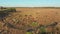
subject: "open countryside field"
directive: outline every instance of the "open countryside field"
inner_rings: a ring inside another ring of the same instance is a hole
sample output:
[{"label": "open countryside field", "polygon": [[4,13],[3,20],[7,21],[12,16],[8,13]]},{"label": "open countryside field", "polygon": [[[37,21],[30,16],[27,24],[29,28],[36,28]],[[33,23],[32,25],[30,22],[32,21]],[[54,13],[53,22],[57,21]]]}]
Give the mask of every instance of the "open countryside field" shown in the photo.
[{"label": "open countryside field", "polygon": [[[60,33],[60,8],[38,8],[38,7],[33,8],[32,6],[31,8],[27,8],[27,7],[26,8],[23,8],[21,7],[21,8],[15,8],[16,9],[16,12],[11,13],[8,16],[4,17],[3,21],[2,20],[0,20],[0,30],[1,30],[0,33],[2,30],[6,30],[1,33],[1,34],[26,34],[26,33],[28,29],[33,29],[34,31],[32,32],[33,34],[38,34],[38,32],[39,30],[38,30],[39,28],[37,29],[38,26],[43,25],[45,28],[46,29],[46,32],[50,32],[50,34],[52,34],[52,31],[54,34],[57,34]],[[9,24],[9,23],[13,25],[12,28],[7,25],[4,25],[5,23],[2,22],[5,22]],[[48,25],[54,24],[55,22],[58,23],[57,25],[48,26]],[[45,27],[45,26],[48,26],[48,27]],[[58,30],[55,29],[58,28]],[[46,34],[49,34],[49,33],[46,33]],[[35,23],[32,22],[35,22]],[[35,24],[35,23],[37,23]],[[13,27],[13,26],[15,26]],[[57,33],[57,32],[59,32]],[[32,23],[33,23],[33,24]],[[53,26],[53,27],[52,27]]]},{"label": "open countryside field", "polygon": [[[35,19],[37,17],[39,19],[40,19],[40,23],[46,24],[49,23],[56,22],[60,22],[60,18],[59,20],[60,14],[60,10],[59,12],[60,9],[58,8],[16,8],[16,10],[20,12],[19,15],[20,13],[24,16],[25,15],[32,15]],[[39,18],[39,17],[40,17],[40,18]]]}]

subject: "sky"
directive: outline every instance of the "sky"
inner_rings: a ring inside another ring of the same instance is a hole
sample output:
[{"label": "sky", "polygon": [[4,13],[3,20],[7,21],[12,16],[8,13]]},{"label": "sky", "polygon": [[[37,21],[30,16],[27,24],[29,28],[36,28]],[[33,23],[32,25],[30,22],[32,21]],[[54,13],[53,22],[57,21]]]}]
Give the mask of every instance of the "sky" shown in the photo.
[{"label": "sky", "polygon": [[9,7],[60,7],[60,0],[0,0],[0,6]]}]

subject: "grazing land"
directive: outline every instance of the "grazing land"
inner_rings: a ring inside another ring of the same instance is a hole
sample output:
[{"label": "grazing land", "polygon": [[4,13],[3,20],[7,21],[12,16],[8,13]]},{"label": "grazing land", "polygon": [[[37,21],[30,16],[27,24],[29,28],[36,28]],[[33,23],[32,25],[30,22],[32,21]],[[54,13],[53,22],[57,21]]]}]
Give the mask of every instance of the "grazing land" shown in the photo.
[{"label": "grazing land", "polygon": [[[28,29],[32,29],[35,30],[31,33],[36,34],[37,34],[36,31],[37,33],[39,28],[37,29],[38,26],[43,25],[45,28],[46,30],[46,32],[51,32],[49,33],[54,32],[56,34],[58,33],[56,32],[60,33],[60,8],[54,7],[56,8],[52,7],[51,8],[49,7],[44,7],[46,8],[40,7],[42,8],[36,7],[29,7],[31,8],[26,7],[22,8],[24,7],[18,7],[20,8],[15,8],[16,10],[16,12],[12,12],[12,10],[6,17],[5,15],[3,20],[0,19],[0,33],[3,29],[4,31],[0,34],[5,34],[3,33],[10,34],[26,34],[26,33]],[[59,24],[52,26],[54,27],[50,26],[47,25],[50,25],[55,23],[56,22]],[[58,31],[55,29],[58,28]],[[44,26],[49,26],[47,27],[46,27]],[[0,15],[0,17],[1,17],[1,16]],[[35,22],[35,23],[34,24],[34,22]]]}]

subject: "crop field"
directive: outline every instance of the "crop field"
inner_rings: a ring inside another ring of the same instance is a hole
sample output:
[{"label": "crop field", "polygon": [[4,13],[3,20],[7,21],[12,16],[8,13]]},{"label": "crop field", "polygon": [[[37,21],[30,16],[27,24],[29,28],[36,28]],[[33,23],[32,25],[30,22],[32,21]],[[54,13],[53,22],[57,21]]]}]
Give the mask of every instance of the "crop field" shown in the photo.
[{"label": "crop field", "polygon": [[[51,8],[46,8],[46,7],[45,8],[31,7],[30,8],[26,7],[23,8],[23,7],[20,7],[20,8],[15,8],[16,9],[16,12],[12,12],[12,9],[11,12],[9,12],[9,14],[7,14],[7,16],[4,15],[3,17],[1,14],[3,13],[0,14],[1,16],[0,16],[0,34],[60,34],[60,8],[53,8],[51,7]],[[44,30],[43,32],[42,30]],[[7,12],[8,13],[8,12]],[[4,14],[5,14],[5,13]],[[1,17],[2,16],[2,17]],[[42,29],[41,29],[42,28]]]}]

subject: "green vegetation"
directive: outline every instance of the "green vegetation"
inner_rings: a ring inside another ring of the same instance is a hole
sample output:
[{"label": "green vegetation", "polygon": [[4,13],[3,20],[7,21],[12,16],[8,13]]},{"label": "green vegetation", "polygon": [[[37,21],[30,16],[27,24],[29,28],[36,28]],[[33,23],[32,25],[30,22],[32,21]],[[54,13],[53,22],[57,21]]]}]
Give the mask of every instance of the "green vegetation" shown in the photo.
[{"label": "green vegetation", "polygon": [[26,34],[32,34],[32,32],[26,32]]},{"label": "green vegetation", "polygon": [[33,22],[32,21],[31,26],[38,26],[38,23],[37,22]]},{"label": "green vegetation", "polygon": [[40,27],[40,31],[42,32],[46,32],[45,27]]}]

